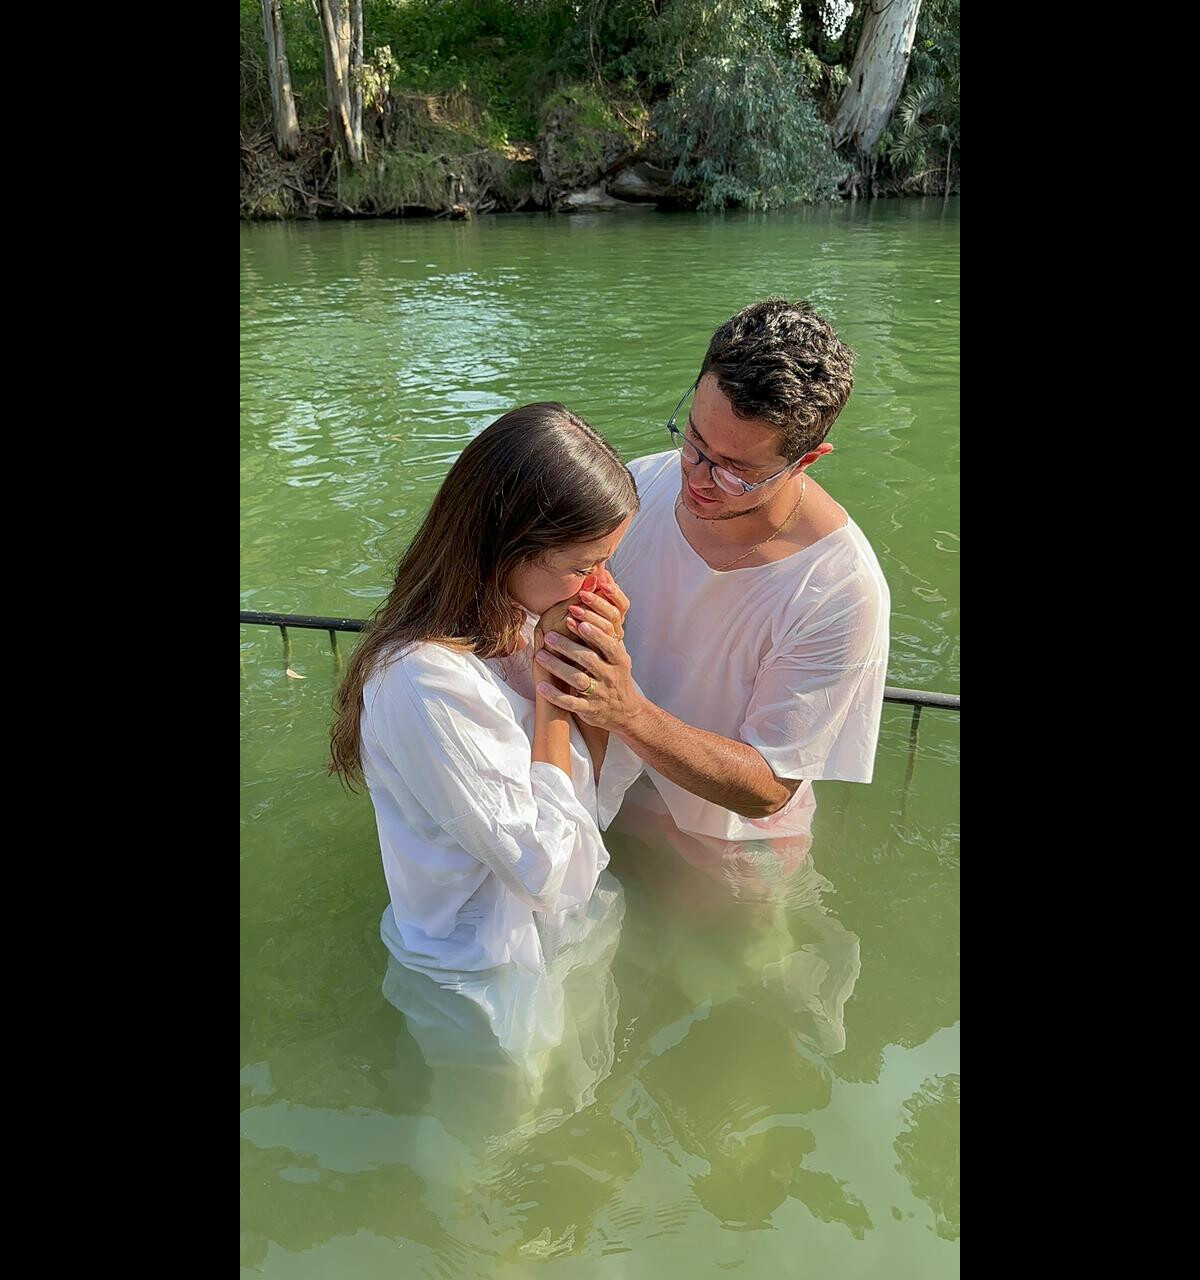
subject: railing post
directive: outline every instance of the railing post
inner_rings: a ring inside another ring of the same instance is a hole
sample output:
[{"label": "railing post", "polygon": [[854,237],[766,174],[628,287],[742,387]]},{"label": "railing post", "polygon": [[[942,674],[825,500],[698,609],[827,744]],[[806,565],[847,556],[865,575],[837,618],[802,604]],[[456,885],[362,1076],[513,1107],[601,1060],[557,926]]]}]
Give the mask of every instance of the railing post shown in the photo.
[{"label": "railing post", "polygon": [[909,757],[903,791],[907,794],[914,772],[918,741],[919,723],[923,705],[919,704],[914,705],[909,738]]}]

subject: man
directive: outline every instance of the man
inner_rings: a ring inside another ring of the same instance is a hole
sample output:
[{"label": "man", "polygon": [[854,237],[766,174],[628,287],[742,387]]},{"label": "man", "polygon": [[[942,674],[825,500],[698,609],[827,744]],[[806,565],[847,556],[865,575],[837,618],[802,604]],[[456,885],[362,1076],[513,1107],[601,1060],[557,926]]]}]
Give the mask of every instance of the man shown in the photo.
[{"label": "man", "polygon": [[[752,304],[719,328],[712,338],[697,380],[667,423],[675,447],[631,463],[643,505],[609,567],[629,603],[622,641],[573,622],[548,640],[538,659],[573,692],[552,688],[547,697],[589,723],[619,735],[643,761],[662,803],[682,831],[729,840],[808,832],[814,805],[812,780],[871,781],[888,657],[889,592],[875,555],[859,527],[807,471],[832,448],[825,438],[852,392],[854,354],[809,304],[773,299]],[[595,607],[614,619],[627,600],[612,590]]]}]

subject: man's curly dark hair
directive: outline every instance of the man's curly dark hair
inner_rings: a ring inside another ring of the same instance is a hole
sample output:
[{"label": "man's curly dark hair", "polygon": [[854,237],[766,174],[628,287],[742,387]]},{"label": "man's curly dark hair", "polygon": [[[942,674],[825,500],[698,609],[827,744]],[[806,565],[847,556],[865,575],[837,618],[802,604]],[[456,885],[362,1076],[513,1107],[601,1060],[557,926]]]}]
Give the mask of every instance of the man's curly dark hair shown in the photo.
[{"label": "man's curly dark hair", "polygon": [[853,367],[856,353],[839,339],[829,324],[807,301],[790,302],[782,298],[770,298],[750,305],[719,327],[712,337],[699,376],[712,372],[738,418],[763,420],[779,430],[779,455],[794,462],[822,442],[846,403],[853,388]]}]

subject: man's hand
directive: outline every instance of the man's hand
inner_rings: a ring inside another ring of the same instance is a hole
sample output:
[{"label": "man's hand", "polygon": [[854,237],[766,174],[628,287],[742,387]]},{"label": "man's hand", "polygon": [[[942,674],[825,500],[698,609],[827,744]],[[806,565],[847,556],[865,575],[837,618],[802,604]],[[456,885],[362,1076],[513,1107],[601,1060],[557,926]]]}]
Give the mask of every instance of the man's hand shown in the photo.
[{"label": "man's hand", "polygon": [[577,620],[568,610],[566,625],[568,633],[546,626],[542,645],[535,644],[535,679],[539,671],[546,688],[539,684],[539,690],[547,700],[592,726],[617,731],[635,720],[641,697],[633,684],[630,659],[621,639],[606,630],[604,621],[593,621],[587,617]]},{"label": "man's hand", "polygon": [[[546,680],[554,695],[572,697],[578,705],[571,705],[543,692],[556,705],[573,711],[582,723],[599,728],[615,728],[619,717],[631,715],[638,699],[630,673],[630,661],[623,645],[623,623],[631,602],[605,567],[577,597],[555,606],[542,616],[534,640],[534,678]],[[616,647],[604,650],[604,642],[612,642]],[[558,638],[548,643],[546,638],[552,634]]]}]

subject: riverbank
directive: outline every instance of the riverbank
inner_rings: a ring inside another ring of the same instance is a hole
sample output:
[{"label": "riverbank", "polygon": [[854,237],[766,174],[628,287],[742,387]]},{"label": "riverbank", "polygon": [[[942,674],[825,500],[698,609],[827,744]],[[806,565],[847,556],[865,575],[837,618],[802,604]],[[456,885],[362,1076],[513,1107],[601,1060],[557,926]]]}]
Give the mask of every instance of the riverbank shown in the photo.
[{"label": "riverbank", "polygon": [[[410,4],[362,0],[359,65],[350,77],[362,91],[348,107],[353,135],[334,146],[327,103],[329,88],[321,21],[304,0],[281,0],[275,7],[278,43],[269,55],[259,0],[241,0],[240,217],[250,220],[398,217],[470,217],[473,213],[613,209],[639,205],[668,209],[778,209],[842,199],[959,192],[957,0],[922,0],[911,56],[890,125],[863,141],[841,117],[866,11],[822,19],[820,6],[797,8],[792,20],[764,0],[615,0],[582,7],[567,0],[413,0]],[[291,121],[276,124],[278,78],[290,68]],[[279,127],[284,159],[271,134]]]},{"label": "riverbank", "polygon": [[366,160],[355,173],[342,172],[325,130],[303,132],[296,157],[282,160],[267,126],[241,134],[241,217],[250,220],[303,218],[442,216],[467,217],[474,213],[592,210],[651,204],[668,209],[696,209],[703,192],[675,182],[647,127],[645,112],[634,104],[608,103],[586,87],[567,87],[554,92],[543,105],[533,140],[497,143],[489,138],[486,117],[466,94],[439,96],[412,92],[396,95],[369,122]]},{"label": "riverbank", "polygon": [[[421,217],[466,218],[479,213],[610,210],[650,205],[663,210],[695,210],[703,197],[699,189],[676,183],[661,157],[639,139],[595,130],[549,130],[534,141],[489,147],[459,129],[439,123],[437,102],[423,98],[409,110],[425,116],[426,131],[432,135],[424,149],[378,143],[359,172],[342,174],[325,131],[303,132],[295,159],[280,158],[268,127],[241,134],[240,218],[249,221],[379,217],[388,218]],[[959,194],[959,171],[937,168],[906,179],[848,176],[839,189],[843,199]]]}]

